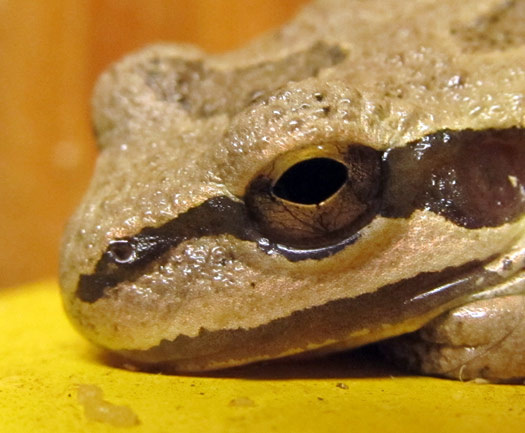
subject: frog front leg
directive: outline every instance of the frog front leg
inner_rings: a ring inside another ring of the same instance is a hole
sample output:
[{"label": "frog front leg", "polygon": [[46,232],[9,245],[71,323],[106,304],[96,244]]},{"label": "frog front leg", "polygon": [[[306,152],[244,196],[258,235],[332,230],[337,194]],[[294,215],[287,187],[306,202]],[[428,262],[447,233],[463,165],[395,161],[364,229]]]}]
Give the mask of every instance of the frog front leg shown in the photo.
[{"label": "frog front leg", "polygon": [[492,382],[511,382],[522,381],[525,376],[525,352],[522,347],[525,340],[525,295],[520,294],[479,300],[450,311],[438,317],[417,332],[386,342],[384,348],[412,370],[464,380],[486,379]]}]

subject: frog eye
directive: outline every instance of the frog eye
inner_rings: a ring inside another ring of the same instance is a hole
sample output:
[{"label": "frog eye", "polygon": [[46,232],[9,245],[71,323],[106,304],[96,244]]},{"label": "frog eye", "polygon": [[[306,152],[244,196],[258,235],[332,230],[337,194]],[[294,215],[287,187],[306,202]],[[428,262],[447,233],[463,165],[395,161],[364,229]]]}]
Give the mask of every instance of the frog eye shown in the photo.
[{"label": "frog eye", "polygon": [[311,151],[282,155],[252,181],[247,190],[245,200],[251,216],[261,232],[273,242],[284,243],[292,247],[306,248],[319,247],[337,242],[354,234],[371,220],[378,209],[381,180],[381,154],[370,148],[358,145],[352,145],[342,152],[318,147],[319,155]]},{"label": "frog eye", "polygon": [[293,203],[307,205],[317,205],[323,203],[338,192],[346,183],[348,179],[348,171],[345,165],[333,159],[324,157],[303,160],[293,165],[280,176],[272,187],[272,194],[278,198]]}]

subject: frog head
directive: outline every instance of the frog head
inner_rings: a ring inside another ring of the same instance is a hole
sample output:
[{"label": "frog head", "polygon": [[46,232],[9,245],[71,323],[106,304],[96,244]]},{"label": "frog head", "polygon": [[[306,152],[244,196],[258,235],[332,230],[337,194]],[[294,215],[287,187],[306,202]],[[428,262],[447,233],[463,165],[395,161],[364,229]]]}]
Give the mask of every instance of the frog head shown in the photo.
[{"label": "frog head", "polygon": [[320,352],[353,347],[418,329],[434,317],[487,291],[505,289],[507,280],[523,270],[525,213],[525,103],[525,38],[514,21],[525,2],[475,1],[390,2],[386,14],[384,1],[323,0],[311,4],[288,25],[234,52],[211,56],[193,47],[170,44],[151,46],[116,63],[99,78],[94,97],[94,127],[100,151],[91,185],[66,230],[62,249],[61,284],[65,308],[75,326],[91,341],[138,362],[168,364],[178,369],[194,371],[230,366],[309,351]]}]

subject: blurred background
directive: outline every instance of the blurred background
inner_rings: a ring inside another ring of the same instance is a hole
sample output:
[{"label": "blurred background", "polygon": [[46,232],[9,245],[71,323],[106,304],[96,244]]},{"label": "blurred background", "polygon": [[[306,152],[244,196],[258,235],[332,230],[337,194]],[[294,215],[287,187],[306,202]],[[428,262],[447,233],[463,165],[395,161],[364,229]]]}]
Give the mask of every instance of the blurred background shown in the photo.
[{"label": "blurred background", "polygon": [[0,0],[0,287],[56,276],[61,232],[67,219],[80,199],[88,183],[96,155],[96,150],[90,127],[90,93],[96,78],[103,69],[129,51],[155,41],[179,41],[195,43],[210,52],[218,52],[234,48],[267,29],[277,26],[289,19],[306,0]]}]

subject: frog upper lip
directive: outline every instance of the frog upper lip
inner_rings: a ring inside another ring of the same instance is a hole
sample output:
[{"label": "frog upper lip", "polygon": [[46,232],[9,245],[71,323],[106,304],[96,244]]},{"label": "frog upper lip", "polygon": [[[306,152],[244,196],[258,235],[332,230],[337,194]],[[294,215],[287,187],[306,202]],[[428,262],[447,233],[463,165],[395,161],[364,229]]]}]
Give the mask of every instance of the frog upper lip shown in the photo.
[{"label": "frog upper lip", "polygon": [[[433,318],[446,311],[472,301],[477,296],[488,296],[488,290],[494,290],[508,281],[507,277],[485,268],[498,257],[490,257],[485,260],[468,262],[462,265],[435,272],[423,272],[413,277],[384,286],[376,291],[353,297],[336,299],[320,305],[296,311],[285,317],[279,317],[253,328],[235,328],[212,330],[201,328],[199,334],[193,337],[181,334],[172,339],[164,339],[148,349],[121,349],[122,354],[138,361],[147,363],[180,362],[182,366],[187,362],[209,358],[209,346],[217,347],[218,353],[242,352],[244,345],[253,347],[253,340],[260,341],[263,348],[268,343],[276,352],[272,357],[284,356],[296,347],[308,346],[314,348],[321,348],[336,341],[346,342],[352,347],[373,342],[417,329]],[[286,335],[289,341],[300,342],[292,347],[285,340],[275,343],[280,335]],[[354,335],[358,336],[354,345],[350,340]],[[267,353],[262,353],[260,359],[264,359]],[[218,340],[226,346],[217,345]],[[304,323],[308,324],[306,331]]]}]

